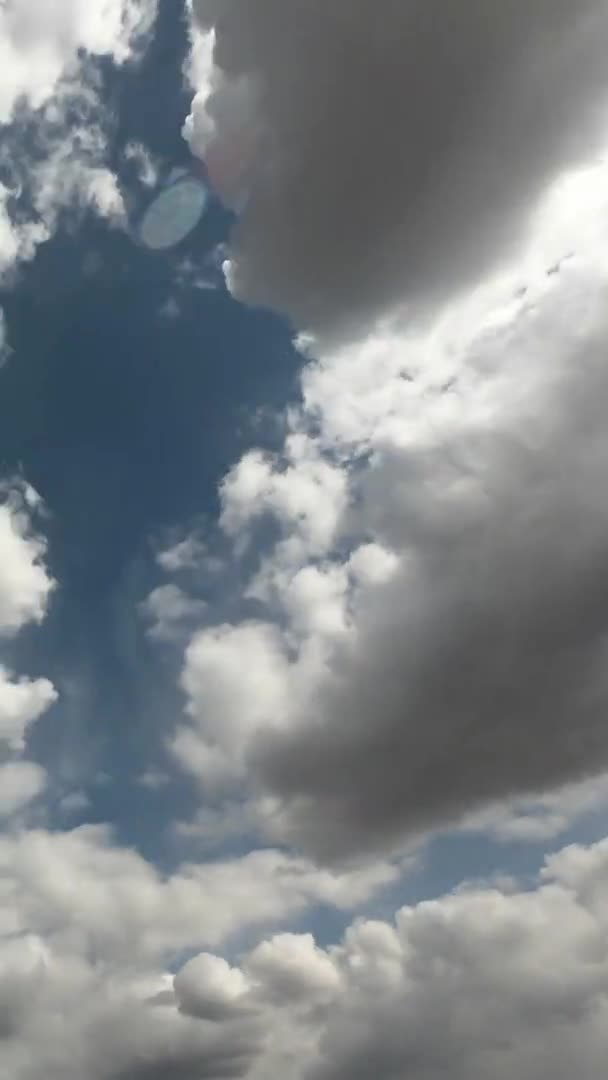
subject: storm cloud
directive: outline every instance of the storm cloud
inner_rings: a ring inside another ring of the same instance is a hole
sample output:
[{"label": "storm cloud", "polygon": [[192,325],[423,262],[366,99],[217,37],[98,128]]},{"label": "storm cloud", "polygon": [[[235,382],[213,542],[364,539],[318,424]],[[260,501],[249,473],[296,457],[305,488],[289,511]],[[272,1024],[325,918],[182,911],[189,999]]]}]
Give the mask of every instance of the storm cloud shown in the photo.
[{"label": "storm cloud", "polygon": [[[298,328],[316,332],[327,340],[355,336],[376,314],[405,301],[410,317],[425,316],[441,301],[473,283],[498,260],[516,250],[531,211],[548,180],[570,164],[594,156],[606,125],[608,13],[604,0],[508,0],[489,9],[485,0],[448,3],[443,0],[384,0],[380,8],[366,0],[291,0],[262,0],[248,7],[239,0],[193,0],[193,13],[201,29],[215,28],[214,68],[195,99],[186,132],[195,153],[244,158],[248,200],[231,240],[229,280],[235,294],[251,303],[269,305],[286,313]],[[257,135],[257,154],[250,149],[252,131]]]}]

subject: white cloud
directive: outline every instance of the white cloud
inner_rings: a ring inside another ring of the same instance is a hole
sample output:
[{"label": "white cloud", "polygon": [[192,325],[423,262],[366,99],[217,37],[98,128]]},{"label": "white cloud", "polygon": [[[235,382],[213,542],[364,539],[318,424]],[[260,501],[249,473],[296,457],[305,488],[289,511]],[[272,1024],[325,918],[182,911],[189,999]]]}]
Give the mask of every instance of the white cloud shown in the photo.
[{"label": "white cloud", "polygon": [[0,665],[0,742],[5,741],[12,750],[23,750],[25,743],[27,729],[57,700],[57,693],[51,682],[46,679],[31,680],[24,677],[15,681],[7,670]]},{"label": "white cloud", "polygon": [[221,486],[222,508],[221,523],[227,534],[237,538],[241,546],[244,542],[245,529],[256,519],[264,515],[273,515],[285,530],[289,530],[289,544],[284,549],[286,559],[300,563],[305,555],[322,556],[332,548],[341,517],[346,510],[348,497],[347,478],[340,467],[322,456],[315,441],[303,432],[295,431],[286,440],[283,457],[276,459],[255,450],[247,453],[227,475]]},{"label": "white cloud", "polygon": [[283,933],[259,944],[247,957],[246,972],[254,982],[261,997],[270,1001],[274,1006],[283,1006],[304,1001],[308,1004],[334,998],[340,989],[341,980],[339,972],[327,954],[316,945],[312,934]]},{"label": "white cloud", "polygon": [[27,505],[23,506],[18,489],[13,487],[3,490],[4,501],[0,505],[0,634],[13,635],[29,622],[40,622],[45,615],[50,595],[55,587],[55,582],[49,575],[44,563],[47,545],[45,540],[33,531]]},{"label": "white cloud", "polygon": [[[6,887],[0,897],[0,926],[9,927],[11,933],[32,933],[42,936],[53,949],[83,957],[103,956],[108,964],[118,968],[156,962],[177,955],[181,950],[214,947],[241,930],[297,917],[313,905],[324,904],[343,910],[352,910],[399,876],[398,868],[382,862],[370,867],[353,867],[337,872],[319,870],[308,860],[273,850],[258,850],[243,856],[199,864],[187,863],[165,878],[137,852],[114,845],[109,831],[102,826],[84,826],[68,832],[28,831],[0,837],[0,867]],[[23,790],[32,798],[33,780],[28,788],[24,762],[12,775],[11,799],[17,803]]]},{"label": "white cloud", "polygon": [[206,606],[203,601],[194,599],[173,583],[156,587],[139,607],[143,616],[151,622],[148,632],[149,636],[161,640],[170,640],[183,633],[187,625],[201,616]]},{"label": "white cloud", "polygon": [[188,23],[190,46],[184,67],[184,75],[191,88],[203,94],[207,92],[211,84],[213,72],[213,51],[215,36],[213,30],[202,32],[193,16],[193,5],[192,0],[186,0],[186,8],[189,16]]},{"label": "white cloud", "polygon": [[398,1079],[409,1072],[434,1080],[539,1079],[544,1078],[598,1080],[608,1051],[606,1013],[608,970],[605,947],[608,885],[608,845],[606,841],[589,847],[570,847],[551,856],[531,889],[472,886],[400,909],[392,922],[356,918],[337,945],[322,949],[309,934],[275,934],[235,961],[205,952],[192,957],[172,979],[162,964],[114,962],[99,937],[92,958],[35,932],[8,935],[0,941],[0,1036],[3,1040],[3,1064],[8,1080],[46,1076],[54,1080],[119,1080],[126,1076],[150,1080],[160,1075],[245,1077],[255,1080],[277,1075],[290,1080],[343,1080],[374,1075]]},{"label": "white cloud", "polygon": [[126,144],[123,154],[126,161],[134,163],[136,169],[138,180],[146,187],[153,187],[157,184],[159,175],[159,166],[148,149],[142,143],[135,141],[131,141]]},{"label": "white cloud", "polygon": [[220,1020],[234,1013],[248,990],[247,980],[239,969],[231,967],[223,958],[203,952],[190,960],[177,974],[174,981],[174,990],[181,1009],[189,1015],[208,1020]]},{"label": "white cloud", "polygon": [[78,64],[80,49],[94,56],[109,56],[117,63],[123,63],[131,57],[140,40],[150,29],[156,13],[156,0],[104,0],[103,4],[94,5],[85,0],[53,0],[42,7],[34,0],[19,0],[19,2],[5,4],[0,12],[0,123],[10,123],[16,103],[25,99],[31,108],[38,109],[50,100],[63,76],[72,73]]},{"label": "white cloud", "polygon": [[284,715],[289,706],[289,679],[291,669],[278,631],[272,626],[259,623],[249,623],[234,627],[226,625],[199,632],[192,640],[187,648],[181,684],[189,699],[188,710],[196,725],[196,733],[189,737],[188,729],[179,730],[173,742],[173,751],[185,768],[195,772],[210,790],[240,776],[248,737],[260,726]]},{"label": "white cloud", "polygon": [[179,541],[163,551],[159,551],[156,557],[159,566],[168,573],[174,573],[195,568],[200,562],[205,553],[205,547],[196,536],[192,535]]},{"label": "white cloud", "polygon": [[19,760],[4,763],[0,765],[0,817],[4,818],[9,817],[23,808],[43,791],[46,785],[46,775],[44,769],[35,763]]}]

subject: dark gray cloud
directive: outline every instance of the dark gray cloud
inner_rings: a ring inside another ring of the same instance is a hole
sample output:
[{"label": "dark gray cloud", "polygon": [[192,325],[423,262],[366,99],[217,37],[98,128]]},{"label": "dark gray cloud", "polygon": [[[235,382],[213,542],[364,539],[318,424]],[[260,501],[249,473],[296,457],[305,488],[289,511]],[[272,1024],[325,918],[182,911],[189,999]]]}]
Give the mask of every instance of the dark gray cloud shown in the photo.
[{"label": "dark gray cloud", "polygon": [[[560,169],[593,153],[604,116],[598,106],[607,91],[608,10],[604,0],[508,0],[489,9],[486,0],[385,0],[379,5],[372,0],[260,0],[248,5],[239,0],[193,0],[193,10],[202,28],[216,27],[215,63],[225,78],[205,109],[201,100],[195,103],[191,142],[203,152],[209,113],[217,122],[217,145],[249,139],[252,123],[259,125],[261,151],[250,172],[250,199],[232,239],[233,283],[239,297],[285,310],[298,327],[329,334],[353,333],[379,311],[405,299],[416,312],[475,281],[499,256],[511,252],[543,187]],[[234,135],[240,99],[248,110],[241,135]],[[246,79],[252,92],[241,92]]]},{"label": "dark gray cloud", "polygon": [[[356,633],[336,653],[300,723],[256,738],[252,754],[265,784],[281,796],[287,836],[323,857],[383,847],[433,825],[455,822],[469,809],[508,796],[538,791],[608,769],[608,563],[608,505],[605,498],[608,455],[605,426],[608,385],[605,363],[606,322],[604,316],[590,335],[567,328],[584,320],[584,302],[557,292],[538,321],[512,327],[494,341],[497,366],[521,353],[512,386],[521,382],[522,407],[497,413],[490,425],[463,424],[445,444],[386,449],[360,477],[356,515],[359,525],[402,558],[402,570],[387,585],[371,590],[356,614]],[[523,385],[526,370],[533,370],[540,350],[546,370],[537,389]],[[600,289],[598,307],[607,297]]]}]

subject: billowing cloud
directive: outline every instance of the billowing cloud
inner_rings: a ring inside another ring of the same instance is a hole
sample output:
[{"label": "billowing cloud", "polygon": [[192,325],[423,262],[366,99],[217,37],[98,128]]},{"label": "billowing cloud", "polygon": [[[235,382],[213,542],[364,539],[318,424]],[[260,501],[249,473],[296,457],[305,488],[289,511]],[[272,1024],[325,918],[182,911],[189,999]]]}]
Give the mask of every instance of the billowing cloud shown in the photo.
[{"label": "billowing cloud", "polygon": [[232,239],[229,278],[238,297],[280,309],[299,327],[329,336],[353,334],[392,304],[406,302],[414,316],[470,285],[500,257],[515,250],[528,216],[546,184],[562,169],[594,155],[606,120],[608,15],[604,0],[533,0],[526,4],[508,0],[489,18],[484,0],[467,0],[453,7],[440,0],[387,0],[379,11],[366,0],[303,0],[285,5],[282,0],[262,0],[245,11],[241,0],[191,0],[198,32],[214,30],[213,72],[200,60],[201,38],[195,38],[201,84],[186,131],[192,149],[206,159],[228,199],[245,183],[248,199]]},{"label": "billowing cloud", "polygon": [[315,714],[305,703],[298,723],[255,744],[264,773],[285,798],[293,822],[307,821],[313,832],[294,834],[309,842],[363,845],[447,821],[485,800],[544,789],[606,769],[608,761],[603,719],[606,706],[605,641],[608,610],[603,582],[603,553],[608,537],[602,492],[606,463],[604,416],[608,396],[604,360],[606,286],[583,277],[545,300],[536,313],[522,312],[506,327],[472,346],[470,361],[491,366],[495,378],[469,382],[463,365],[453,407],[440,401],[436,410],[442,436],[416,437],[415,425],[397,441],[386,437],[380,454],[358,482],[358,508],[351,519],[400,556],[400,566],[388,583],[368,590],[360,602],[350,636],[336,648],[329,674],[323,675],[313,699]]},{"label": "billowing cloud", "polygon": [[35,798],[44,790],[46,783],[46,774],[42,767],[32,762],[20,760],[14,760],[0,764],[0,819],[9,817],[24,807]]},{"label": "billowing cloud", "polygon": [[100,950],[113,965],[130,965],[172,956],[182,950],[216,946],[243,929],[291,919],[317,904],[326,904],[341,910],[352,910],[398,877],[399,869],[385,863],[338,872],[320,870],[309,860],[277,850],[256,850],[244,856],[183,865],[171,875],[163,876],[137,852],[115,845],[107,827],[85,826],[67,832],[25,831],[0,837],[0,866],[7,886],[0,899],[0,925],[12,926],[12,932],[35,933],[45,938],[55,949],[92,957]]},{"label": "billowing cloud", "polygon": [[448,895],[401,908],[391,921],[355,919],[338,944],[322,949],[309,934],[275,934],[230,964],[221,956],[203,952],[186,961],[174,978],[161,965],[110,965],[99,940],[94,960],[33,933],[11,936],[0,944],[0,1037],[6,1076],[32,1080],[41,1075],[57,1080],[152,1080],[168,1074],[189,1080],[230,1076],[259,1080],[276,1075],[292,1080],[344,1080],[375,1075],[397,1080],[409,1073],[432,1080],[541,1079],[568,1080],[573,1074],[592,1080],[601,1075],[608,1049],[606,1008],[608,977],[605,943],[608,884],[608,847],[605,842],[588,847],[569,847],[551,856],[530,889],[473,882]]},{"label": "billowing cloud", "polygon": [[33,531],[27,500],[22,498],[20,490],[11,486],[0,492],[2,499],[0,503],[0,634],[13,635],[29,622],[40,622],[45,615],[50,595],[56,584],[45,567],[46,540]]},{"label": "billowing cloud", "polygon": [[26,678],[14,679],[7,670],[0,665],[0,743],[4,742],[13,750],[20,750],[24,747],[26,731],[57,699],[57,693],[51,682],[44,678],[33,680]]},{"label": "billowing cloud", "polygon": [[176,976],[174,982],[174,990],[181,1009],[187,1014],[203,1019],[218,1020],[237,1012],[248,990],[247,980],[239,969],[231,967],[223,958],[210,954],[204,953],[196,956],[185,965]]},{"label": "billowing cloud", "polygon": [[[562,179],[545,195],[522,253],[507,269],[446,308],[426,332],[387,321],[357,341],[313,355],[302,373],[303,409],[290,411],[286,444],[276,456],[249,450],[222,483],[222,525],[238,553],[246,549],[258,519],[271,517],[278,527],[279,541],[265,550],[244,595],[262,605],[263,619],[203,630],[188,647],[181,683],[188,696],[192,727],[180,729],[173,745],[181,762],[207,784],[245,778],[268,811],[265,820],[272,833],[324,857],[394,846],[430,827],[462,824],[484,806],[504,806],[485,819],[489,829],[555,835],[600,798],[587,778],[607,771],[608,750],[602,717],[606,706],[605,643],[608,609],[603,583],[608,527],[602,493],[607,462],[604,420],[608,391],[603,360],[606,339],[605,166],[600,164]],[[566,785],[576,785],[571,793],[549,796]]]},{"label": "billowing cloud", "polygon": [[11,120],[15,106],[25,100],[31,108],[38,109],[50,100],[62,77],[74,70],[78,63],[80,50],[96,56],[109,56],[117,63],[122,63],[130,57],[141,39],[151,27],[156,12],[156,0],[108,0],[102,5],[92,5],[85,0],[55,0],[42,9],[36,0],[19,0],[18,4],[9,0],[0,12],[0,123],[5,124]]}]

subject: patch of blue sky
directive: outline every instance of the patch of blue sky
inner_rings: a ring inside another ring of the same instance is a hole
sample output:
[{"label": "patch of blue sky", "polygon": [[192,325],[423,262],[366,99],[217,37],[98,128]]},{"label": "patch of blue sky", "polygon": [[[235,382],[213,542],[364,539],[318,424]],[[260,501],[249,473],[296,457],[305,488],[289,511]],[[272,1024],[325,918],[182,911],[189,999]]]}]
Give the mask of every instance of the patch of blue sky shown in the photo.
[{"label": "patch of blue sky", "polygon": [[[82,820],[113,823],[119,838],[159,861],[171,845],[163,831],[168,819],[186,818],[196,805],[194,786],[174,771],[169,786],[153,791],[137,782],[145,768],[164,769],[167,716],[178,716],[184,703],[176,685],[177,654],[161,660],[161,650],[149,640],[137,606],[165,578],[156,561],[156,541],[203,517],[216,518],[218,480],[252,440],[243,415],[257,416],[262,405],[279,408],[294,394],[301,358],[292,347],[290,329],[275,315],[239,306],[224,288],[200,289],[181,279],[174,255],[154,260],[126,234],[84,213],[73,230],[60,230],[23,269],[18,286],[0,295],[17,360],[0,372],[0,457],[5,475],[21,470],[47,504],[50,572],[61,582],[44,625],[28,629],[6,648],[6,659],[15,669],[43,674],[56,682],[61,698],[32,736],[31,754],[47,766],[54,784],[50,806],[51,822],[62,827],[62,799],[81,790],[90,803],[73,806],[70,825]],[[186,45],[183,29],[162,5],[158,33],[140,69],[105,69],[106,97],[118,114],[111,160],[129,194],[123,151],[129,141],[144,145],[162,162],[174,162],[183,182],[189,155],[179,131],[190,100],[183,92],[180,66]],[[204,270],[226,238],[230,216],[211,198],[202,222],[183,242],[179,257]],[[168,294],[179,299],[179,319],[163,321],[157,315]]]}]

